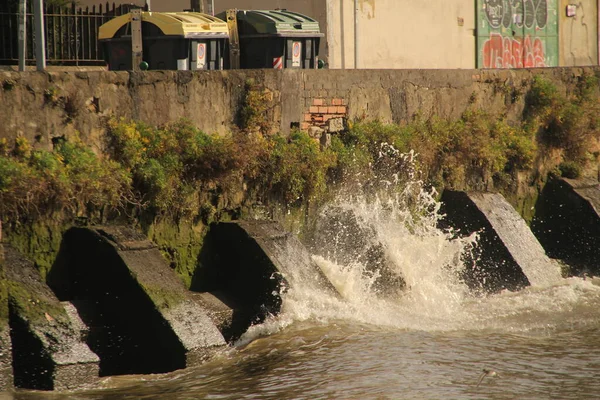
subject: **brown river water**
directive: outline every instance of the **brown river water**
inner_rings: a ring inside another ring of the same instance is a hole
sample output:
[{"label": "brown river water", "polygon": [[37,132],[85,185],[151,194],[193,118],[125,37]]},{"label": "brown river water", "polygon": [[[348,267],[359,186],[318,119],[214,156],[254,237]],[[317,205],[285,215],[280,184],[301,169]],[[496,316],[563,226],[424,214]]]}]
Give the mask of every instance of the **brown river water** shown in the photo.
[{"label": "brown river water", "polygon": [[296,281],[289,276],[290,288],[285,294],[281,314],[251,328],[238,342],[222,351],[206,364],[162,375],[104,377],[98,384],[73,392],[36,392],[20,390],[0,395],[0,399],[44,400],[49,399],[265,399],[600,399],[600,288],[595,280],[578,278],[560,279],[543,286],[532,286],[518,292],[505,292],[484,296],[474,295],[456,276],[461,267],[460,256],[477,237],[457,241],[436,228],[436,204],[424,194],[416,203],[422,202],[423,213],[407,212],[403,199],[346,202],[338,204],[352,210],[363,223],[372,227],[373,237],[386,248],[386,256],[404,278],[409,289],[395,296],[379,297],[373,289],[373,277],[358,263],[341,265],[320,256],[313,257],[341,294],[341,299],[321,292],[308,282]]},{"label": "brown river water", "polygon": [[[445,330],[442,321],[424,316],[422,322],[415,318],[408,326],[393,319],[402,317],[403,310],[385,305],[365,305],[365,313],[369,307],[379,323],[364,323],[358,319],[286,320],[285,315],[257,327],[237,346],[225,350],[210,362],[198,367],[157,376],[129,376],[105,378],[99,387],[69,393],[15,392],[14,399],[324,399],[600,399],[600,288],[586,281],[572,279],[554,287],[501,295],[463,305],[477,321],[452,321]],[[484,368],[495,371],[497,376],[486,376],[477,384]]]}]

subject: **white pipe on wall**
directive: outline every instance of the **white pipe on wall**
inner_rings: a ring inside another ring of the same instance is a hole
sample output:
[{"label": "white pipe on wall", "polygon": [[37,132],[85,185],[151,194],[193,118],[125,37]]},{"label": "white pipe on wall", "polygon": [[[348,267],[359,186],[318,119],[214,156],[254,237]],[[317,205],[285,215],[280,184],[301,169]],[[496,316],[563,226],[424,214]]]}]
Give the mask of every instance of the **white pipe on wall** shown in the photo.
[{"label": "white pipe on wall", "polygon": [[354,5],[355,9],[354,14],[354,59],[355,69],[358,69],[360,64],[359,63],[359,0],[354,0]]},{"label": "white pipe on wall", "polygon": [[[326,19],[325,19],[327,26],[327,61],[330,67],[336,66],[335,61],[336,61],[334,52],[335,46],[334,47],[335,39],[335,34],[334,30],[338,28],[333,25],[333,15],[334,9],[332,0],[326,0]],[[343,36],[343,33],[340,35]]]}]

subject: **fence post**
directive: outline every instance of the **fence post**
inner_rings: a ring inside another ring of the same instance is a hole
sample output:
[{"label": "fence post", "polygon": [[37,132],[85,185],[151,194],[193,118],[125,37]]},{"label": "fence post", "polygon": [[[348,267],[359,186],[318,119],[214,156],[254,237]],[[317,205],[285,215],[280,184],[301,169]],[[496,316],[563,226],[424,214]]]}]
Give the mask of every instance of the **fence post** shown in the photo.
[{"label": "fence post", "polygon": [[45,48],[44,21],[43,4],[43,0],[34,0],[34,10],[35,28],[36,50],[36,63],[38,71],[44,71],[46,67]]},{"label": "fence post", "polygon": [[80,51],[80,45],[79,24],[79,19],[76,6],[75,3],[72,3],[72,13],[74,20],[74,24],[75,46],[75,62],[76,66],[79,66]]},{"label": "fence post", "polygon": [[18,51],[19,63],[18,65],[19,71],[25,71],[27,54],[27,51],[26,16],[27,0],[19,0],[19,15],[18,19],[19,23],[18,40]]}]

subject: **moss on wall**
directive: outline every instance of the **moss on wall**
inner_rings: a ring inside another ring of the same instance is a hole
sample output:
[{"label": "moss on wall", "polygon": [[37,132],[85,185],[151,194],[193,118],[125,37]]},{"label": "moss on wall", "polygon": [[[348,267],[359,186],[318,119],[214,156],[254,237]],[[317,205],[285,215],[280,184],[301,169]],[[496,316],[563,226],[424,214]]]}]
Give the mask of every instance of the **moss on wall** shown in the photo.
[{"label": "moss on wall", "polygon": [[242,128],[223,136],[207,134],[185,119],[158,126],[122,118],[109,118],[100,141],[106,145],[94,151],[75,136],[55,140],[52,150],[41,150],[22,136],[12,140],[0,139],[0,218],[4,223],[6,239],[35,262],[43,277],[47,274],[59,249],[62,233],[76,221],[109,223],[118,222],[138,226],[157,244],[176,272],[189,288],[210,222],[261,214],[277,219],[288,229],[304,238],[308,237],[317,208],[345,184],[375,189],[382,175],[408,168],[403,154],[413,150],[420,154],[416,159],[424,181],[441,189],[448,187],[464,190],[500,190],[528,222],[535,211],[533,207],[549,171],[589,173],[596,170],[600,153],[600,113],[598,79],[594,74],[583,73],[566,78],[559,88],[550,77],[537,76],[524,85],[522,76],[519,82],[491,80],[493,96],[509,97],[512,115],[517,104],[523,104],[522,117],[518,122],[508,117],[505,108],[495,113],[479,91],[457,118],[416,114],[395,124],[372,121],[367,118],[349,122],[347,131],[333,135],[330,147],[323,147],[305,132],[294,131],[289,135],[271,135],[271,115],[262,108],[272,82],[246,81],[247,96],[236,107],[243,110]]},{"label": "moss on wall", "polygon": [[174,307],[183,302],[187,298],[179,291],[170,291],[163,288],[162,287],[144,286],[144,289],[158,309],[162,311],[174,308]]},{"label": "moss on wall", "polygon": [[192,278],[198,262],[198,257],[202,247],[207,228],[204,224],[187,220],[177,221],[166,219],[162,219],[151,224],[144,229],[150,239],[158,245],[163,255],[168,261],[177,274],[183,281],[186,287],[190,287]]},{"label": "moss on wall", "polygon": [[6,239],[19,251],[33,261],[43,280],[52,267],[58,253],[63,234],[70,225],[70,221],[64,219],[62,213],[51,217],[38,219],[32,223],[20,222],[6,227]]},{"label": "moss on wall", "polygon": [[8,296],[11,306],[17,309],[17,314],[28,321],[35,324],[40,323],[47,323],[55,320],[64,324],[68,324],[68,318],[64,309],[61,307],[59,302],[50,300],[45,296],[36,291],[34,287],[23,284],[23,283],[10,280],[6,280],[6,284],[8,292]]}]

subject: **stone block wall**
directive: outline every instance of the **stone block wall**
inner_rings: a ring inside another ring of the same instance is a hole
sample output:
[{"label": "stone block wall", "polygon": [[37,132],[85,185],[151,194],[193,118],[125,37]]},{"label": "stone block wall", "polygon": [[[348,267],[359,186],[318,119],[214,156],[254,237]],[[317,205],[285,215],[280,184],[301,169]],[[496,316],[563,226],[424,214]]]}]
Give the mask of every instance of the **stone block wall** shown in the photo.
[{"label": "stone block wall", "polygon": [[341,121],[370,119],[390,123],[403,123],[418,115],[425,118],[435,115],[442,118],[458,118],[466,109],[475,108],[506,116],[510,120],[520,120],[525,102],[525,95],[534,75],[543,75],[563,91],[571,90],[581,74],[600,74],[600,67],[582,68],[551,68],[519,70],[267,70],[204,71],[92,72],[0,72],[0,137],[12,141],[19,136],[27,137],[37,148],[51,148],[53,139],[77,134],[99,152],[103,151],[105,122],[111,116],[142,121],[152,125],[162,125],[186,117],[207,133],[226,134],[239,123],[249,82],[269,94],[264,114],[272,128],[271,133],[288,134],[292,128],[331,130],[332,121],[338,130]]}]

